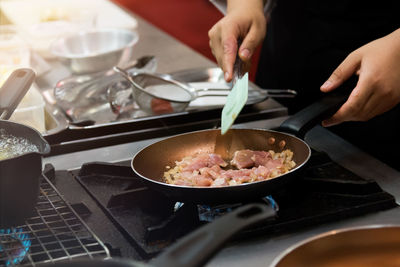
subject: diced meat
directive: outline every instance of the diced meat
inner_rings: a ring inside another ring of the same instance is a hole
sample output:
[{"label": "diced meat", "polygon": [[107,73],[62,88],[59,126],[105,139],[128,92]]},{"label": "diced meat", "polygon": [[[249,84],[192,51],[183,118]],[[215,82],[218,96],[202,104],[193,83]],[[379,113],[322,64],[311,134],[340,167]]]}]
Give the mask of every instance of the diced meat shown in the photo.
[{"label": "diced meat", "polygon": [[257,167],[261,165],[265,165],[268,161],[272,159],[272,158],[269,152],[263,151],[241,150],[234,152],[234,156],[231,162],[231,164],[239,169],[246,168],[255,167],[253,166]]},{"label": "diced meat", "polygon": [[209,156],[208,166],[210,167],[214,165],[218,165],[222,167],[226,167],[228,165],[227,162],[224,161],[220,155],[214,153],[210,153]]},{"label": "diced meat", "polygon": [[254,153],[252,157],[253,162],[255,167],[261,166],[265,166],[268,162],[272,160],[272,158],[269,152],[263,151],[254,151]]},{"label": "diced meat", "polygon": [[200,186],[211,186],[213,184],[214,180],[210,178],[202,176],[203,175],[198,175],[194,177],[194,184]]},{"label": "diced meat", "polygon": [[266,180],[264,179],[268,178],[269,174],[271,170],[268,168],[264,166],[260,166],[256,168],[254,168],[254,173],[257,178],[257,180]]},{"label": "diced meat", "polygon": [[210,177],[214,179],[216,179],[221,176],[221,171],[222,169],[217,165],[215,165],[211,167],[205,167],[200,169],[200,174],[206,177]]},{"label": "diced meat", "polygon": [[271,159],[263,164],[263,166],[264,166],[269,169],[279,169],[283,167],[283,159],[279,158],[277,159]]},{"label": "diced meat", "polygon": [[184,160],[178,163],[179,164],[183,167],[183,171],[189,171],[198,170],[205,167],[211,167],[215,165],[217,165],[223,167],[227,166],[227,163],[223,160],[221,156],[216,154],[210,153],[202,153],[190,159]]},{"label": "diced meat", "polygon": [[212,186],[223,186],[228,185],[226,181],[226,179],[222,178],[218,178],[213,182]]},{"label": "diced meat", "polygon": [[285,150],[280,153],[261,151],[241,150],[235,152],[231,164],[239,169],[233,169],[225,170],[220,167],[227,167],[227,164],[220,155],[211,153],[201,153],[194,156],[187,157],[178,162],[176,166],[165,173],[164,176],[167,182],[178,185],[195,186],[210,186],[215,187],[232,185],[236,185],[269,179],[285,173],[296,165],[292,160],[293,153],[289,150]]},{"label": "diced meat", "polygon": [[235,152],[232,160],[231,161],[231,165],[237,167],[238,169],[247,168],[254,166],[254,162],[252,158],[254,154],[254,152],[250,150],[240,150]]},{"label": "diced meat", "polygon": [[175,185],[186,186],[193,186],[193,182],[191,180],[181,179],[176,179],[174,182]]}]

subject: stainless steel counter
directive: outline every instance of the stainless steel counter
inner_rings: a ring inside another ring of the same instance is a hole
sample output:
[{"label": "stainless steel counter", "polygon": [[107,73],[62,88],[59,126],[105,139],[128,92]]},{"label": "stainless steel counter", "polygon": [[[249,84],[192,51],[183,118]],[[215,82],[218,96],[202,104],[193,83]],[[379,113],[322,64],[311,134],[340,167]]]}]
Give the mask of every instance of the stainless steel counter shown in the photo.
[{"label": "stainless steel counter", "polygon": [[[159,29],[154,26],[135,14],[131,13],[138,22],[137,31],[139,34],[139,40],[133,49],[133,58],[138,58],[145,55],[154,55],[158,61],[157,71],[161,73],[167,73],[186,69],[204,67],[215,67],[215,63],[208,59]],[[55,61],[50,62],[53,68],[40,79],[40,88],[53,88],[57,81],[71,74],[70,71],[60,63]]]}]

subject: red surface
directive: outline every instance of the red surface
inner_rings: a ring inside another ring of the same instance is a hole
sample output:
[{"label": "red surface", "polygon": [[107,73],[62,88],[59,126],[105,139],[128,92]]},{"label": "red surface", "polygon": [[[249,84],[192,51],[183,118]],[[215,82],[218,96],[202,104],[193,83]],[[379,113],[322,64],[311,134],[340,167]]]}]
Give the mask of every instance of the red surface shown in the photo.
[{"label": "red surface", "polygon": [[[174,37],[211,60],[215,62],[215,59],[209,47],[208,31],[223,15],[207,0],[113,0],[113,1],[140,16],[146,20]],[[254,56],[252,69],[250,72],[250,79],[254,81],[254,76],[256,67],[258,60],[259,50]]]}]

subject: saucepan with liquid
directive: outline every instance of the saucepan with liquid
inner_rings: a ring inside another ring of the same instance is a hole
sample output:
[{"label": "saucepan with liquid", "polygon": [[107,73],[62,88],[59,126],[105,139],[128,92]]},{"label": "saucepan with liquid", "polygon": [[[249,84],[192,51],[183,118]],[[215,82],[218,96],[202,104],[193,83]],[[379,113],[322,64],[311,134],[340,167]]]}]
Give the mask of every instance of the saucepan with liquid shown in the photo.
[{"label": "saucepan with liquid", "polygon": [[18,69],[12,73],[5,83],[0,89],[0,228],[6,228],[22,224],[26,218],[32,215],[36,204],[39,193],[39,181],[42,171],[42,156],[50,152],[50,146],[38,131],[28,126],[18,123],[7,121],[13,111],[30,87],[35,76],[32,70],[28,69]]}]

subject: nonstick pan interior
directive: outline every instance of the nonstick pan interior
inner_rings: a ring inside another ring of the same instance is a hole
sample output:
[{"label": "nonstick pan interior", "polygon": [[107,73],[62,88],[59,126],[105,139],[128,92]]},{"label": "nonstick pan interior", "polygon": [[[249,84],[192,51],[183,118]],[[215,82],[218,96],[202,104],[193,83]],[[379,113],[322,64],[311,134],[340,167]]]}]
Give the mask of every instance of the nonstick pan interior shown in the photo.
[{"label": "nonstick pan interior", "polygon": [[[155,143],[148,146],[136,154],[132,161],[132,167],[135,173],[139,175],[150,186],[157,190],[161,191],[165,194],[178,200],[202,203],[242,201],[241,200],[269,195],[289,181],[293,173],[304,165],[310,157],[310,148],[304,141],[294,136],[280,132],[258,129],[232,129],[226,134],[221,136],[219,129],[193,132],[174,136]],[[293,159],[296,163],[296,167],[289,172],[285,174],[269,180],[233,186],[213,187],[194,187],[170,185],[163,182],[163,174],[167,166],[173,167],[176,161],[180,161],[183,157],[203,152],[220,154],[225,159],[231,159],[235,151],[243,149],[262,150],[272,150],[279,152],[285,149],[291,149],[294,153]],[[272,139],[276,141],[271,145]]]}]

